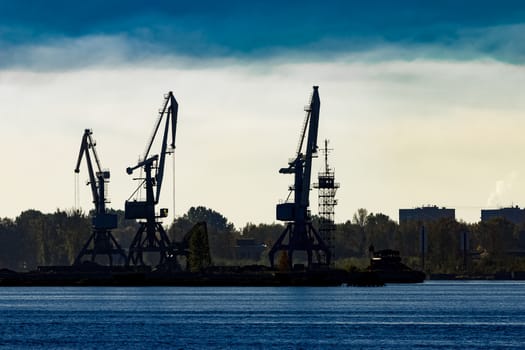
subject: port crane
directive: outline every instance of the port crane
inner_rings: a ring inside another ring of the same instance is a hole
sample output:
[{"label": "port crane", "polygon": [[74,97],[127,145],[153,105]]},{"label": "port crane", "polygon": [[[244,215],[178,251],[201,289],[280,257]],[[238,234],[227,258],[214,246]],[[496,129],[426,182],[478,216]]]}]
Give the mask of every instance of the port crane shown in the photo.
[{"label": "port crane", "polygon": [[[318,90],[318,86],[314,86],[309,105],[305,107],[306,116],[302,129],[295,157],[289,161],[288,167],[279,169],[280,174],[294,174],[294,184],[290,189],[290,196],[293,191],[294,197],[293,203],[288,201],[277,205],[276,210],[277,220],[288,222],[285,229],[272,247],[269,253],[270,264],[274,268],[274,256],[277,251],[286,251],[288,258],[288,268],[293,269],[293,255],[295,251],[303,251],[307,253],[308,268],[312,268],[313,253],[320,257],[319,251],[325,257],[324,264],[330,265],[331,252],[329,248],[312,225],[309,209],[309,198],[312,164],[312,159],[317,153],[317,139],[319,119],[320,102]],[[321,260],[316,264],[321,266]]]},{"label": "port crane", "polygon": [[[143,156],[136,165],[127,168],[126,172],[131,175],[136,170],[140,168],[146,176],[136,179],[141,181],[137,189],[125,203],[125,219],[139,219],[139,228],[129,248],[127,265],[145,265],[143,257],[144,252],[159,252],[159,266],[176,258],[177,250],[174,250],[169,238],[159,219],[167,216],[169,210],[163,207],[157,215],[155,210],[160,198],[163,181],[166,156],[174,152],[178,110],[178,104],[171,90],[164,98],[154,129]],[[150,155],[156,136],[161,133],[161,148],[158,154]],[[136,195],[141,188],[145,189],[146,196],[144,200],[130,199]],[[168,139],[171,135],[171,141],[168,147]]]},{"label": "port crane", "polygon": [[86,256],[91,256],[91,261],[95,262],[97,255],[105,255],[108,257],[109,265],[113,265],[113,255],[119,256],[125,262],[127,258],[125,253],[111,233],[111,229],[117,228],[117,215],[108,213],[106,209],[106,203],[108,203],[106,196],[106,187],[110,177],[110,170],[103,170],[95,148],[96,144],[92,137],[93,132],[89,129],[85,129],[82,139],[80,149],[76,166],[74,171],[78,174],[80,171],[81,160],[85,158],[89,177],[88,185],[90,185],[95,211],[92,217],[92,234],[82,248],[75,260],[73,265],[78,265],[82,263],[82,259]]}]

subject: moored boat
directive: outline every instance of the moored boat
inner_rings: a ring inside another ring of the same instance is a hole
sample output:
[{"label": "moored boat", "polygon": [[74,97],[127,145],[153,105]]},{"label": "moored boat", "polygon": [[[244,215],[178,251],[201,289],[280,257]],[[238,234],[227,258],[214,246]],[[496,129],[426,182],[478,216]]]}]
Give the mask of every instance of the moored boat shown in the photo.
[{"label": "moored boat", "polygon": [[368,270],[377,274],[380,279],[387,283],[420,283],[424,281],[426,277],[425,272],[414,270],[402,263],[399,251],[388,249],[378,251],[371,251],[372,256]]}]

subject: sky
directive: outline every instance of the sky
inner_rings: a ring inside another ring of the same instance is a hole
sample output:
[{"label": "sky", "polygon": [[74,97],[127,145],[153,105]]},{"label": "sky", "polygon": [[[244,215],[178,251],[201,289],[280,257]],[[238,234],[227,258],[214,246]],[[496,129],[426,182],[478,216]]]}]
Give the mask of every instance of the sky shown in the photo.
[{"label": "sky", "polygon": [[[171,209],[167,223],[193,206],[203,205],[224,214],[239,229],[247,223],[274,223],[276,204],[286,198],[293,177],[277,173],[294,155],[312,86],[318,84],[321,101],[319,140],[330,139],[330,163],[341,186],[337,194],[336,222],[349,220],[359,207],[398,219],[398,209],[433,205],[456,208],[456,218],[469,222],[479,221],[481,209],[525,204],[525,137],[525,88],[525,5],[520,1],[323,1],[189,1],[15,1],[0,0],[0,127],[4,171],[1,184],[0,217],[14,218],[27,208],[50,212],[80,207],[87,212],[92,207],[85,163],[81,168],[77,197],[74,169],[84,128],[91,128],[103,166],[110,169],[109,206],[120,210],[138,185],[124,170],[137,162],[149,138],[164,94],[172,90],[180,105],[175,154],[168,160],[160,206]],[[317,191],[311,190],[311,212],[317,213]],[[323,167],[321,159],[314,160],[314,175]]]}]

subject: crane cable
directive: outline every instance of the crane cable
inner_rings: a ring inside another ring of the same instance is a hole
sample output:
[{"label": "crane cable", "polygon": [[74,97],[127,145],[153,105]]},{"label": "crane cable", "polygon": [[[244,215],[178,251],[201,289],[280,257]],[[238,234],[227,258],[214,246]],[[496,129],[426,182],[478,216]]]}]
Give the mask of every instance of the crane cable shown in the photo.
[{"label": "crane cable", "polygon": [[173,213],[173,223],[175,220],[175,196],[176,192],[175,187],[175,154],[173,154],[172,157],[172,191],[173,205],[172,209]]},{"label": "crane cable", "polygon": [[[143,166],[141,166],[139,170],[139,179],[143,179],[142,183],[139,186],[136,191],[135,190],[136,195],[135,199],[141,200],[142,198],[142,189],[144,185],[146,180],[144,179],[143,178]],[[140,157],[139,160],[140,162]]]},{"label": "crane cable", "polygon": [[80,201],[79,196],[79,173],[74,173],[74,210],[77,211],[78,211],[80,206],[79,201]]}]

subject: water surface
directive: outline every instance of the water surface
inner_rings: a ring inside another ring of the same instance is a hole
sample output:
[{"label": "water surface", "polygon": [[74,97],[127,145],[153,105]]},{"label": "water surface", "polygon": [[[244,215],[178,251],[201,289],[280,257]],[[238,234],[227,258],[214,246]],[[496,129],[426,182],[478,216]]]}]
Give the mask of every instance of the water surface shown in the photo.
[{"label": "water surface", "polygon": [[133,349],[156,348],[197,349],[202,348],[225,349],[231,348],[248,349],[361,349],[431,349],[435,348],[470,349],[521,349],[525,348],[525,282],[440,282],[406,285],[390,285],[380,288],[332,287],[212,287],[208,288],[182,287],[44,287],[37,288],[9,287],[0,288],[0,348],[100,349],[104,347]]}]

